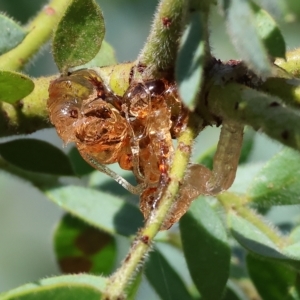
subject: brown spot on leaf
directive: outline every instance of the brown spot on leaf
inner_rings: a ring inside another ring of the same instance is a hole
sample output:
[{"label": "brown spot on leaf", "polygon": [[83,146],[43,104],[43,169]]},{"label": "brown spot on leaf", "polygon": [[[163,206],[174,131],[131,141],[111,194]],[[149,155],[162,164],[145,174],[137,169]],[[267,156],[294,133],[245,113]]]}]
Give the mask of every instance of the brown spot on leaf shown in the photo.
[{"label": "brown spot on leaf", "polygon": [[107,234],[96,229],[90,227],[80,234],[75,241],[75,245],[86,255],[92,255],[97,253],[111,241],[111,237]]},{"label": "brown spot on leaf", "polygon": [[60,259],[59,262],[58,262],[61,269],[64,273],[72,273],[72,274],[76,273],[80,273],[84,272],[86,273],[90,271],[92,267],[92,263],[88,258],[82,257],[67,257]]}]

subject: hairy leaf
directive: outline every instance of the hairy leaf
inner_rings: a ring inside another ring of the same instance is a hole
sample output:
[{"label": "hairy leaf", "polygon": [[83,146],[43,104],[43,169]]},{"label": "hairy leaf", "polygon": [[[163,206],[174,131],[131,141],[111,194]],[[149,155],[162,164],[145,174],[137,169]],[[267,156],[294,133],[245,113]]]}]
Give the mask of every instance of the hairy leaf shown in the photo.
[{"label": "hairy leaf", "polygon": [[28,77],[20,73],[13,72],[9,71],[0,71],[0,101],[6,102],[11,104],[16,102],[17,101],[22,99],[28,95],[32,92],[34,88],[34,84],[32,80]]},{"label": "hairy leaf", "polygon": [[293,299],[298,300],[299,298],[293,297],[291,291],[293,287],[296,283],[297,272],[282,263],[268,260],[262,260],[255,256],[248,254],[246,259],[248,272],[256,288],[263,299],[272,299],[276,300],[287,299],[291,300]]},{"label": "hairy leaf", "polygon": [[70,162],[68,158],[61,150],[50,144],[44,141],[39,140],[35,139],[18,139],[11,141],[0,144],[0,154],[3,158],[5,160],[11,164],[20,168],[27,171],[55,175],[60,175],[71,176],[75,174],[71,166]]},{"label": "hairy leaf", "polygon": [[265,46],[270,56],[275,57],[280,57],[285,58],[286,47],[284,39],[276,23],[272,17],[264,10],[259,8],[258,6],[254,6],[255,19],[258,30],[259,35]]},{"label": "hairy leaf", "polygon": [[242,289],[238,284],[233,281],[229,279],[227,283],[226,289],[222,298],[222,300],[248,300]]},{"label": "hairy leaf", "polygon": [[233,44],[238,54],[254,72],[261,76],[266,77],[270,76],[272,72],[272,68],[268,56],[268,54],[260,37],[255,22],[255,16],[249,1],[241,0],[222,0],[221,3],[222,10],[224,11],[227,28]]},{"label": "hairy leaf", "polygon": [[252,1],[272,15],[276,16],[274,17],[282,18],[284,9],[285,9],[285,0],[252,0]]},{"label": "hairy leaf", "polygon": [[115,51],[111,45],[104,40],[103,40],[100,51],[97,54],[92,60],[83,65],[81,65],[73,69],[89,68],[98,67],[108,66],[116,64],[117,62],[115,55]]},{"label": "hairy leaf", "polygon": [[188,300],[192,298],[182,280],[176,272],[159,251],[155,249],[156,250],[150,253],[150,257],[146,265],[145,269],[145,273],[148,280],[155,290],[160,297],[165,300],[177,300],[186,299]]},{"label": "hairy leaf", "polygon": [[230,258],[230,250],[225,229],[219,218],[206,202],[205,198],[200,198],[193,202],[188,212],[184,215],[180,221],[180,227],[183,249],[191,276],[195,284],[201,295],[206,299],[220,299],[225,288],[229,274]]},{"label": "hairy leaf", "polygon": [[7,52],[22,42],[27,33],[20,25],[10,18],[2,14],[0,14],[0,29],[1,27],[0,34],[0,55],[1,55]]},{"label": "hairy leaf", "polygon": [[64,15],[59,23],[54,35],[53,42],[53,53],[55,61],[59,69],[65,71],[69,68],[85,64],[94,58],[100,49],[105,32],[104,20],[100,9],[94,0],[74,0],[67,9]]},{"label": "hairy leaf", "polygon": [[135,234],[138,228],[142,226],[143,222],[142,216],[137,207],[130,204],[113,195],[92,189],[76,186],[69,185],[69,186],[54,187],[47,190],[45,190],[46,195],[54,202],[70,213],[85,221],[87,223],[108,233],[113,234],[117,233],[121,235],[128,236]]},{"label": "hairy leaf", "polygon": [[288,263],[291,266],[298,269],[300,265],[300,258],[299,254],[296,256],[291,256],[285,248],[281,249],[259,228],[253,224],[232,212],[229,212],[228,217],[229,226],[234,238],[245,248],[249,251],[255,254],[266,258]]},{"label": "hairy leaf", "polygon": [[114,237],[85,223],[79,219],[67,213],[62,219],[56,228],[54,235],[54,242],[56,257],[61,270],[65,273],[73,274],[76,273],[86,273],[101,274],[107,276],[111,273],[116,257],[116,245]]},{"label": "hairy leaf", "polygon": [[267,162],[260,172],[256,176],[249,189],[248,194],[249,199],[254,203],[260,206],[268,207],[276,205],[299,204],[300,194],[299,185],[300,187],[300,153],[289,148],[286,148],[280,152]]},{"label": "hairy leaf", "polygon": [[0,294],[1,300],[41,300],[39,299],[48,300],[83,300],[81,299],[98,300],[101,298],[101,293],[105,287],[106,281],[103,277],[84,274],[78,275],[70,275],[54,277],[40,280],[35,283],[31,283],[21,286],[6,293]]},{"label": "hairy leaf", "polygon": [[89,174],[93,171],[96,170],[91,166],[83,159],[78,150],[76,147],[72,147],[69,152],[68,155],[69,158],[73,168],[75,172],[78,176],[83,176]]},{"label": "hairy leaf", "polygon": [[201,85],[202,79],[203,69],[205,61],[205,50],[204,27],[203,21],[200,13],[198,12],[191,13],[190,22],[186,28],[181,39],[181,44],[179,50],[178,57],[176,65],[176,79],[178,84],[179,92],[183,101],[186,105],[190,105],[195,100]]}]

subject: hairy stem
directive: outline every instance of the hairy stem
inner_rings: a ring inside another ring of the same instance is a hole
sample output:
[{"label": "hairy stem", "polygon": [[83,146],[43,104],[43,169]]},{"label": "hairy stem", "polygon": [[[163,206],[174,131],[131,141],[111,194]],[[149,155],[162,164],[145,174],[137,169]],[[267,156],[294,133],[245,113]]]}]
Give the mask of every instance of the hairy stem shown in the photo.
[{"label": "hairy stem", "polygon": [[251,126],[256,130],[260,130],[272,138],[277,140],[282,143],[297,150],[300,150],[300,120],[298,111],[289,107],[282,105],[279,98],[271,96],[237,83],[231,83],[224,86],[218,85],[216,84],[212,86],[206,100],[208,110],[218,119],[230,119]]},{"label": "hairy stem", "polygon": [[145,71],[143,75],[145,77],[153,77],[151,78],[159,77],[161,73],[173,71],[174,67],[174,62],[176,58],[180,36],[182,32],[187,8],[189,1],[183,0],[162,0],[159,5],[155,16],[151,31],[146,43],[139,56],[137,62],[138,65],[147,67],[146,73]]},{"label": "hairy stem", "polygon": [[0,57],[0,69],[7,70],[21,70],[27,64],[34,54],[38,52],[43,44],[48,41],[52,33],[53,29],[56,25],[65,11],[66,7],[74,0],[52,0],[48,5],[44,7],[42,11],[31,21],[27,27],[28,33],[23,41],[16,47],[10,51],[6,53]]},{"label": "hairy stem", "polygon": [[143,229],[141,229],[128,254],[121,266],[110,278],[103,299],[112,300],[122,299],[124,292],[137,272],[138,269],[141,264],[150,250],[154,238],[158,232],[167,216],[169,211],[175,200],[179,189],[179,185],[182,180],[190,158],[192,145],[193,141],[196,136],[195,124],[190,124],[178,139],[178,146],[175,153],[172,166],[169,175],[170,181],[164,193],[159,206],[153,213],[145,225]]}]

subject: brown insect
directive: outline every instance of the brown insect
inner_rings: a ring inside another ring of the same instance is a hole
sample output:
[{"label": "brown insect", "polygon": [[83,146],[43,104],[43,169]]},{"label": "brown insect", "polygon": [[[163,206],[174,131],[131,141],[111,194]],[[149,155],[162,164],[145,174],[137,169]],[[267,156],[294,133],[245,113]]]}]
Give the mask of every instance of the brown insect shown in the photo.
[{"label": "brown insect", "polygon": [[[150,218],[151,214],[158,206],[161,198],[169,179],[168,175],[174,152],[173,141],[186,126],[188,115],[187,110],[183,105],[178,96],[175,84],[164,79],[132,83],[122,97],[115,95],[102,81],[94,70],[79,70],[68,76],[63,76],[51,82],[49,89],[48,109],[51,121],[54,125],[59,135],[65,143],[74,142],[82,156],[86,161],[97,169],[106,173],[131,192],[140,195],[140,208],[146,220]],[[210,170],[200,165],[190,165],[176,201],[161,229],[167,229],[180,219],[189,207],[191,202],[200,194],[210,194],[208,185],[209,181],[213,176]],[[105,165],[118,162],[121,168],[132,171],[139,185],[133,186]]]}]

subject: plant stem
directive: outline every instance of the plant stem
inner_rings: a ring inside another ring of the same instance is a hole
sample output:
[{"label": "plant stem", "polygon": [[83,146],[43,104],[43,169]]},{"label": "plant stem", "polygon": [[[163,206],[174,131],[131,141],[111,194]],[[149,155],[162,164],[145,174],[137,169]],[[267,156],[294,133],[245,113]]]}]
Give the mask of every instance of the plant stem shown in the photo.
[{"label": "plant stem", "polygon": [[167,216],[170,209],[176,198],[180,183],[183,178],[191,153],[191,149],[193,141],[197,134],[195,123],[191,122],[178,139],[178,146],[175,152],[172,165],[169,176],[170,181],[164,193],[159,206],[147,221],[143,229],[141,229],[128,254],[121,266],[109,279],[103,299],[108,300],[113,300],[122,299],[126,290],[136,273],[141,264],[145,260],[147,253],[151,250],[151,245],[155,236],[158,232]]},{"label": "plant stem", "polygon": [[257,214],[251,209],[245,205],[245,200],[237,195],[229,192],[225,192],[218,195],[217,198],[226,210],[227,211],[233,210],[240,216],[251,223],[255,226],[261,231],[272,241],[279,247],[279,249],[283,247],[286,243],[286,239],[285,239],[275,230],[271,227],[264,221],[262,217]]},{"label": "plant stem", "polygon": [[38,52],[43,44],[48,41],[52,33],[53,29],[56,25],[65,11],[66,7],[74,0],[52,0],[48,5],[44,7],[40,13],[31,21],[27,27],[28,33],[22,42],[16,47],[10,51],[4,54],[0,58],[0,69],[7,70],[21,70],[27,64],[34,54]]},{"label": "plant stem", "polygon": [[243,124],[252,126],[255,130],[259,130],[265,133],[270,137],[277,140],[281,143],[300,151],[300,123],[299,112],[292,108],[281,105],[281,101],[279,98],[268,95],[243,85],[235,83],[230,83],[224,86],[218,84],[212,85],[206,98],[207,108],[209,112],[211,112],[216,119],[228,119],[237,121]]},{"label": "plant stem", "polygon": [[146,66],[148,70],[142,75],[145,77],[150,77],[154,78],[161,77],[161,73],[173,71],[174,67],[174,62],[176,58],[180,36],[182,32],[187,8],[189,1],[183,0],[162,0],[157,9],[151,31],[146,43],[139,56],[137,61],[137,65]]}]

